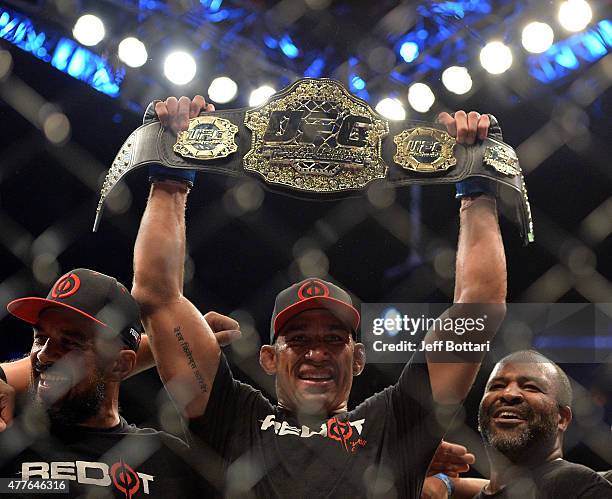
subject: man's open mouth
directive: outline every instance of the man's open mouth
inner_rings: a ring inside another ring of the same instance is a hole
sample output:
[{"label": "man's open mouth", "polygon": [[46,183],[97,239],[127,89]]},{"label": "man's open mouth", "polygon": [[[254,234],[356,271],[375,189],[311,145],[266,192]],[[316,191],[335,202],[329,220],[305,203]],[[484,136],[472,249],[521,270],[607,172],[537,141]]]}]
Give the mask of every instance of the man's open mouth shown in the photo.
[{"label": "man's open mouth", "polygon": [[44,371],[39,374],[35,380],[35,387],[37,394],[49,404],[53,403],[60,399],[69,392],[72,387],[72,378],[66,374],[60,373],[53,373],[48,371]]},{"label": "man's open mouth", "polygon": [[46,373],[41,373],[38,379],[39,381],[39,386],[43,387],[47,387],[60,384],[66,384],[70,382],[70,378],[66,376],[54,374]]},{"label": "man's open mouth", "polygon": [[330,382],[334,380],[333,370],[330,368],[318,366],[317,367],[311,366],[302,366],[302,368],[298,371],[297,376],[300,380],[308,383],[309,384],[321,384]]},{"label": "man's open mouth", "polygon": [[301,375],[300,374],[299,379],[307,381],[313,381],[317,382],[318,381],[330,381],[334,378],[331,375],[327,374],[308,374],[306,375]]},{"label": "man's open mouth", "polygon": [[522,412],[516,410],[508,409],[497,409],[493,414],[492,419],[498,424],[517,424],[528,421],[526,417]]}]

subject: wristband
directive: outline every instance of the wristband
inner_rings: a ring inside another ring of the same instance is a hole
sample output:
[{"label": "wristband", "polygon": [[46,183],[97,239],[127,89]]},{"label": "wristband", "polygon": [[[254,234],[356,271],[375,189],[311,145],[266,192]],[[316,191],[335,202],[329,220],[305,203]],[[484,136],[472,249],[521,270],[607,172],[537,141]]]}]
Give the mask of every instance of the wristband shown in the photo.
[{"label": "wristband", "polygon": [[482,177],[472,177],[455,184],[456,192],[456,198],[459,199],[470,196],[475,196],[481,194],[489,194],[497,198],[497,190],[495,184]]},{"label": "wristband", "polygon": [[[149,181],[151,182],[163,180],[172,180],[182,182],[187,184],[189,188],[192,188],[194,184],[196,174],[196,170],[186,169],[178,169],[165,167],[159,164],[152,164],[149,168]],[[143,125],[159,120],[155,111],[155,105],[160,100],[155,100],[149,104],[145,111],[143,118]]]},{"label": "wristband", "polygon": [[162,180],[172,180],[182,182],[187,184],[189,188],[192,188],[194,184],[196,174],[196,170],[171,168],[165,167],[161,165],[151,165],[149,168],[149,181],[152,182]]},{"label": "wristband", "polygon": [[449,499],[453,497],[455,487],[453,482],[450,477],[443,473],[439,473],[435,475],[432,475],[443,482],[444,482],[447,488],[447,496]]},{"label": "wristband", "polygon": [[6,383],[7,383],[7,378],[5,373],[1,366],[0,367],[0,379]]}]

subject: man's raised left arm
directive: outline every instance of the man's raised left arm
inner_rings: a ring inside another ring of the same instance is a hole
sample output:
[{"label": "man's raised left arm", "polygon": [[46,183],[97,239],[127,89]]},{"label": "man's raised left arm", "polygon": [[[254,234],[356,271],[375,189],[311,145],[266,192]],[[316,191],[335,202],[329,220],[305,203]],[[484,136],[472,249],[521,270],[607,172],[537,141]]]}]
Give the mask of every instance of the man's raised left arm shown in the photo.
[{"label": "man's raised left arm", "polygon": [[[484,317],[484,330],[474,334],[459,335],[435,330],[429,331],[425,338],[426,344],[437,341],[474,342],[485,344],[492,339],[504,318],[507,287],[507,277],[505,253],[499,226],[496,202],[492,186],[480,180],[474,181],[470,179],[457,185],[458,196],[461,200],[460,215],[460,227],[456,261],[454,304],[442,316],[454,319],[473,320]],[[445,352],[427,353],[427,362],[433,397],[436,402],[444,404],[456,404],[464,400],[473,384],[486,351],[472,352],[454,359]],[[453,117],[447,113],[440,113],[439,122],[447,127],[448,132],[457,138],[457,143],[469,146],[487,137],[491,127],[491,117],[474,112],[457,111]]]}]

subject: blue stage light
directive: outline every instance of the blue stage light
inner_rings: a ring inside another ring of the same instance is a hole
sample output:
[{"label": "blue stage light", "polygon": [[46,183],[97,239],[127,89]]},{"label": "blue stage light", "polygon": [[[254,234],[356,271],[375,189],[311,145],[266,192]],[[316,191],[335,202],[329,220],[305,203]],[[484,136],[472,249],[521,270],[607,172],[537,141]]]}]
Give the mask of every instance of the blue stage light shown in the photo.
[{"label": "blue stage light", "polygon": [[366,85],[365,81],[360,77],[354,74],[349,77],[349,87],[351,91],[359,91],[365,89]]},{"label": "blue stage light", "polygon": [[572,72],[587,64],[597,61],[609,53],[612,46],[612,23],[608,20],[602,20],[590,29],[553,44],[546,52],[529,57],[527,61],[529,73],[542,83],[550,83],[563,78]]},{"label": "blue stage light", "polygon": [[208,20],[215,23],[220,22],[227,20],[230,16],[230,14],[228,10],[223,10],[209,14],[206,18]]},{"label": "blue stage light", "polygon": [[368,102],[370,102],[370,95],[366,89],[362,89],[364,90],[361,90],[354,92],[356,96]]},{"label": "blue stage light", "polygon": [[200,3],[208,10],[212,12],[218,11],[221,5],[223,0],[200,0]]},{"label": "blue stage light", "polygon": [[408,63],[412,62],[418,58],[420,52],[419,47],[417,43],[413,41],[408,41],[401,44],[399,52],[404,61]]},{"label": "blue stage light", "polygon": [[598,23],[599,33],[601,35],[602,39],[607,46],[612,46],[612,22],[609,20],[603,20]]},{"label": "blue stage light", "polygon": [[69,60],[74,50],[76,44],[72,40],[62,39],[57,45],[55,52],[51,61],[52,66],[61,71],[65,72],[68,65]]},{"label": "blue stage light", "polygon": [[73,52],[68,65],[67,72],[69,75],[77,79],[81,78],[87,70],[87,53],[84,52],[82,48],[79,47]]},{"label": "blue stage light", "polygon": [[22,15],[6,9],[0,9],[0,38],[4,39],[45,62],[49,62],[55,68],[90,85],[95,89],[112,97],[118,96],[120,92],[120,86],[125,74],[125,69],[116,70],[102,57],[81,46],[74,41],[66,38],[60,38],[57,34],[46,32],[35,27],[31,20]]},{"label": "blue stage light", "polygon": [[299,54],[299,50],[294,44],[289,36],[285,34],[278,43],[282,51],[288,58],[292,59],[296,58]]},{"label": "blue stage light", "polygon": [[271,49],[275,49],[278,48],[278,41],[274,38],[270,36],[264,36],[264,42],[267,47]]},{"label": "blue stage light", "polygon": [[571,48],[566,46],[567,47],[561,47],[559,51],[555,56],[554,60],[560,65],[566,68],[571,69],[576,69],[579,64],[577,59]]},{"label": "blue stage light", "polygon": [[305,77],[317,78],[321,76],[325,67],[325,61],[321,56],[315,59],[305,71],[304,74]]},{"label": "blue stage light", "polygon": [[602,38],[599,37],[592,33],[586,33],[583,37],[582,42],[587,50],[584,56],[588,59],[593,61],[597,60],[607,54],[607,49],[604,43]]},{"label": "blue stage light", "polygon": [[473,12],[481,14],[487,14],[491,12],[491,6],[489,1],[485,0],[466,0],[462,1],[449,1],[436,3],[430,6],[431,12],[442,15],[451,16],[462,19],[465,17],[466,13],[471,13]]}]

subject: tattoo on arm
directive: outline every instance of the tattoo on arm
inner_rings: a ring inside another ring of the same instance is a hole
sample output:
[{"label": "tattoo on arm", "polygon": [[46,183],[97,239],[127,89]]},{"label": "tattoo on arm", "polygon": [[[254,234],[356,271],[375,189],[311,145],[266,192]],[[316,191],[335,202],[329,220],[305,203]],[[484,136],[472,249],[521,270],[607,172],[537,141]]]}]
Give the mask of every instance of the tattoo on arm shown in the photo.
[{"label": "tattoo on arm", "polygon": [[201,392],[204,393],[208,392],[208,387],[202,375],[199,370],[194,358],[188,342],[186,342],[182,334],[181,327],[177,325],[174,329],[174,334],[186,357],[189,365],[199,386]]}]

